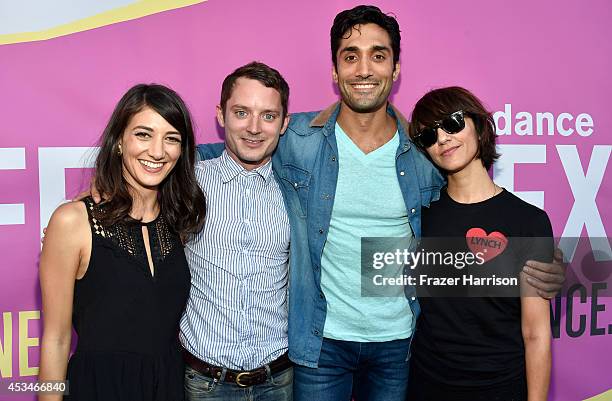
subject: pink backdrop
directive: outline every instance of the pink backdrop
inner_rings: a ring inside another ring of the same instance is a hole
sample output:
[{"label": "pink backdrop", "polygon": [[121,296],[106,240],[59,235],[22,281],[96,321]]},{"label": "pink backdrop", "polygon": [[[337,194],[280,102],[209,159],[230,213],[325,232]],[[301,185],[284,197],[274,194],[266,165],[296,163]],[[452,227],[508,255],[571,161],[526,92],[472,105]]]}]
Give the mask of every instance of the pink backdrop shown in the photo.
[{"label": "pink backdrop", "polygon": [[[338,99],[330,76],[329,29],[336,12],[359,4],[353,1],[281,1],[211,0],[205,3],[45,41],[0,46],[0,85],[2,97],[0,113],[0,189],[0,204],[20,205],[0,216],[0,273],[0,377],[16,379],[31,377],[38,366],[40,322],[36,311],[41,311],[37,272],[40,231],[62,196],[71,197],[84,178],[78,161],[81,150],[69,148],[93,146],[120,95],[137,82],[159,82],[173,87],[186,99],[197,123],[200,142],[220,140],[213,116],[223,77],[235,68],[256,58],[281,70],[291,86],[290,111],[317,110]],[[509,134],[498,137],[503,155],[495,180],[543,206],[551,217],[555,235],[603,237],[612,230],[612,191],[609,162],[612,122],[608,98],[612,90],[611,8],[606,0],[579,1],[561,0],[494,2],[488,0],[452,1],[433,0],[428,2],[412,1],[374,1],[381,9],[396,14],[402,29],[401,76],[393,92],[393,102],[408,115],[414,102],[430,88],[449,85],[466,86],[482,98],[492,110],[502,111],[511,104]],[[595,311],[588,304],[575,303],[571,313],[575,330],[583,313],[587,330],[573,339],[566,333],[566,300],[555,314],[561,317],[559,338],[554,339],[554,361],[551,400],[582,400],[612,389],[609,361],[612,353],[612,301],[602,297],[603,310]],[[546,112],[565,118],[552,134],[536,135],[536,114]],[[515,124],[528,118],[518,112],[529,112],[533,117],[533,135],[517,135],[526,128]],[[605,272],[598,280],[610,282],[610,255],[598,263]],[[582,135],[576,131],[565,136],[584,112],[593,120],[581,116]],[[603,331],[592,330],[593,318]],[[575,216],[569,218],[576,201]]]}]

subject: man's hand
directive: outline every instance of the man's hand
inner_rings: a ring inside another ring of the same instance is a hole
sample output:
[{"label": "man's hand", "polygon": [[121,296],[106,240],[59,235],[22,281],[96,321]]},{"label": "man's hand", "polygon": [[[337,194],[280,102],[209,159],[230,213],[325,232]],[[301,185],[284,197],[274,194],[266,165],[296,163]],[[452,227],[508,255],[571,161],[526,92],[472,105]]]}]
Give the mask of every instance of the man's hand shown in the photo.
[{"label": "man's hand", "polygon": [[99,192],[96,187],[95,182],[92,180],[89,191],[85,191],[78,194],[72,201],[80,201],[87,197],[91,196],[95,203],[98,204],[102,199]]},{"label": "man's hand", "polygon": [[528,275],[527,282],[535,288],[540,296],[549,300],[559,293],[565,281],[566,266],[563,261],[563,254],[561,250],[556,247],[552,263],[546,263],[530,260],[526,262],[522,271]]},{"label": "man's hand", "polygon": [[[87,197],[91,196],[92,198],[96,204],[100,202],[101,201],[101,197],[95,186],[95,183],[92,181],[89,191],[85,191],[80,193],[74,198],[73,197],[72,201],[80,201],[86,198]],[[47,228],[45,228],[47,227],[43,228],[43,235],[41,239],[41,243],[44,244]]]},{"label": "man's hand", "polygon": [[81,201],[91,195],[90,189],[89,191],[86,191],[79,193],[77,196],[70,200],[77,202],[75,201]]}]

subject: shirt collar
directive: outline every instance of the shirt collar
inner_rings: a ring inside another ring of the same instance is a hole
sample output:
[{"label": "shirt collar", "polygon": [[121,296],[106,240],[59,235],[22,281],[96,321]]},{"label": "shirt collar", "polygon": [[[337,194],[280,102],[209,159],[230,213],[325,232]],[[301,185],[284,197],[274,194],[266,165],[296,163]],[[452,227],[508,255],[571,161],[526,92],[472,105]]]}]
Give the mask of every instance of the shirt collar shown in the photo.
[{"label": "shirt collar", "polygon": [[245,175],[255,174],[263,178],[267,184],[273,176],[272,171],[272,166],[271,161],[269,161],[263,165],[253,170],[248,170],[239,164],[228,154],[227,150],[224,150],[220,158],[219,165],[223,184],[230,181],[240,174]]}]

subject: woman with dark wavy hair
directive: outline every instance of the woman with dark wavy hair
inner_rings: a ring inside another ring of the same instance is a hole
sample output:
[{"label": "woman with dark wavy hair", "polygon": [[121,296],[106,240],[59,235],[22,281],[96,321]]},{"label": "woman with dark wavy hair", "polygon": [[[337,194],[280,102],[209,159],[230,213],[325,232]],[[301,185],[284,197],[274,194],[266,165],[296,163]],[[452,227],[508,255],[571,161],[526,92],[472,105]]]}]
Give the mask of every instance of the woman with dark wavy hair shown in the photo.
[{"label": "woman with dark wavy hair", "polygon": [[452,250],[455,255],[471,253],[479,259],[473,268],[451,263],[446,265],[422,266],[420,273],[431,274],[436,267],[453,277],[502,278],[515,281],[514,287],[468,286],[463,293],[434,290],[433,296],[419,298],[422,311],[415,333],[410,370],[409,401],[476,401],[480,400],[519,401],[546,401],[551,367],[549,301],[539,297],[521,269],[527,259],[551,262],[553,254],[552,228],[547,215],[543,210],[527,203],[494,183],[487,172],[499,156],[496,152],[494,119],[475,95],[459,86],[432,90],[418,101],[412,114],[410,135],[415,143],[447,177],[449,185],[441,191],[440,200],[422,211],[422,237],[436,251]]},{"label": "woman with dark wavy hair", "polygon": [[[190,113],[179,95],[165,86],[140,84],[133,87],[119,101],[101,138],[94,179],[99,192],[106,195],[98,205],[90,198],[64,204],[55,211],[48,225],[40,262],[40,279],[42,292],[44,324],[41,353],[40,381],[68,379],[70,400],[183,400],[183,366],[177,337],[178,324],[190,290],[190,274],[182,246],[190,235],[199,231],[204,221],[205,199],[194,177],[195,143]],[[72,324],[79,338],[75,352],[69,360]],[[60,399],[59,394],[40,397],[47,400]]]}]

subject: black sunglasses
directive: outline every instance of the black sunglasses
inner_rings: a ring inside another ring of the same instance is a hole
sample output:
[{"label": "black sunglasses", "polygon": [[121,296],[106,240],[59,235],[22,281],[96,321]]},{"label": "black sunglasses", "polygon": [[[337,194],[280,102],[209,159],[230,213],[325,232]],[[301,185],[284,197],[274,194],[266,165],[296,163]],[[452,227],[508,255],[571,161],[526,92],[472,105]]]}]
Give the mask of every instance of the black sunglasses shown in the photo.
[{"label": "black sunglasses", "polygon": [[440,120],[434,122],[433,127],[425,127],[418,131],[413,141],[419,146],[423,148],[428,148],[437,142],[438,135],[437,134],[437,129],[440,128],[449,134],[456,134],[465,128],[464,112],[463,110],[459,110]]}]

